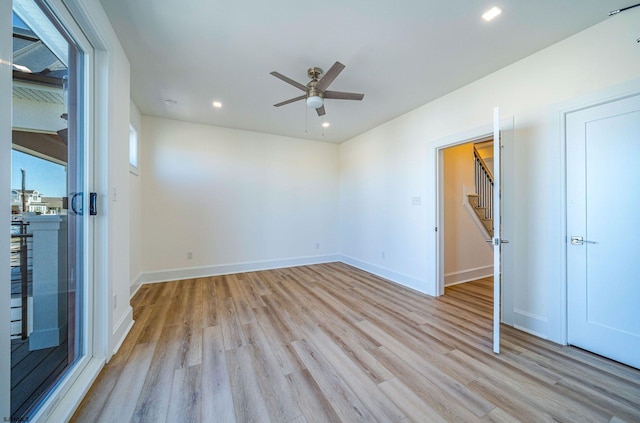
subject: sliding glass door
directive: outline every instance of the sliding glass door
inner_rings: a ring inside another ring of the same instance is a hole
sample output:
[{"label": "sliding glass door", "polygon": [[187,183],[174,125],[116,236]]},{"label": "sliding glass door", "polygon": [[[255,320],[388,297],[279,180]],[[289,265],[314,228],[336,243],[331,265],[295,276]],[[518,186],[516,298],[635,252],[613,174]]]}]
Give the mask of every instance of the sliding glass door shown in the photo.
[{"label": "sliding glass door", "polygon": [[84,328],[87,252],[87,196],[84,192],[87,185],[87,169],[85,131],[84,53],[46,4],[36,0],[13,0],[13,61],[11,183],[11,210],[11,418],[21,422],[29,419],[70,369],[85,354],[83,338]]}]

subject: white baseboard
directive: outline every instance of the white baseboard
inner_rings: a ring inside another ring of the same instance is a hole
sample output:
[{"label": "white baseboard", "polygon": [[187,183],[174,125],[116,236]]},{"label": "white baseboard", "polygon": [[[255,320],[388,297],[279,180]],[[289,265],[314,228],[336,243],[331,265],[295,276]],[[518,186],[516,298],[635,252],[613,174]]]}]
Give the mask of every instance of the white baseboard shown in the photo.
[{"label": "white baseboard", "polygon": [[138,274],[136,278],[130,283],[130,298],[134,298],[133,297],[138,291],[142,285],[141,280],[141,278],[142,274]]},{"label": "white baseboard", "polygon": [[450,286],[458,284],[472,281],[492,276],[493,274],[493,265],[484,266],[447,273],[444,276],[445,282],[445,286]]},{"label": "white baseboard", "polygon": [[46,403],[32,418],[30,421],[37,422],[66,422],[70,420],[85,396],[97,378],[105,363],[104,358],[95,357],[88,359],[87,363],[74,379],[70,386],[56,403],[48,407]]},{"label": "white baseboard", "polygon": [[111,355],[109,358],[115,354],[116,354],[131,329],[135,323],[133,319],[133,310],[131,306],[129,306],[126,313],[125,312],[118,322],[114,327],[112,339],[116,341],[112,350]]},{"label": "white baseboard", "polygon": [[397,283],[427,295],[435,296],[435,293],[427,291],[428,284],[423,281],[419,280],[403,274],[398,273],[388,269],[384,268],[347,256],[341,255],[339,261],[349,265]]},{"label": "white baseboard", "polygon": [[530,313],[520,309],[514,309],[514,327],[518,329],[543,339],[548,339],[548,332],[549,334],[548,325],[549,325],[548,318]]},{"label": "white baseboard", "polygon": [[138,280],[140,284],[154,283],[203,277],[224,275],[231,274],[300,266],[333,262],[340,261],[340,256],[336,255],[325,255],[321,256],[314,256],[289,259],[272,260],[240,263],[197,267],[176,269],[152,272],[143,272]]}]

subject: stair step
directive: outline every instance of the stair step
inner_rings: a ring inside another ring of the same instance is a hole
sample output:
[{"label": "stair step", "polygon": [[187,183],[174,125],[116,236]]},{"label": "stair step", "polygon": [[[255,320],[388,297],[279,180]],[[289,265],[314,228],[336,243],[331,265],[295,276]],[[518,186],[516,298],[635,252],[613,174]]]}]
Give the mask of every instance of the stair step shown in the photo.
[{"label": "stair step", "polygon": [[481,221],[483,225],[492,238],[493,236],[493,218],[486,218],[486,212],[488,209],[488,207],[481,207],[478,205],[479,199],[479,194],[467,194],[468,200],[475,212],[478,217]]},{"label": "stair step", "polygon": [[472,206],[473,208],[478,207],[479,197],[477,194],[468,194],[468,198],[469,202]]}]

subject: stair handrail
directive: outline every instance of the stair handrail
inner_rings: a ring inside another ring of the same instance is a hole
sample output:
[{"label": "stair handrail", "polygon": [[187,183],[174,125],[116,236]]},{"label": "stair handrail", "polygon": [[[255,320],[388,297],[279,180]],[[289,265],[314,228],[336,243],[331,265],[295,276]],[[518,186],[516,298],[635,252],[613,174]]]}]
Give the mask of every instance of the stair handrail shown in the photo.
[{"label": "stair handrail", "polygon": [[474,155],[475,159],[480,162],[479,163],[482,168],[486,173],[488,176],[491,183],[492,184],[493,184],[494,178],[492,172],[480,155],[475,145],[473,147]]},{"label": "stair handrail", "polygon": [[491,171],[479,153],[475,145],[473,146],[474,158],[474,169],[476,194],[478,195],[478,206],[485,209],[485,219],[493,219],[493,194],[494,178]]}]

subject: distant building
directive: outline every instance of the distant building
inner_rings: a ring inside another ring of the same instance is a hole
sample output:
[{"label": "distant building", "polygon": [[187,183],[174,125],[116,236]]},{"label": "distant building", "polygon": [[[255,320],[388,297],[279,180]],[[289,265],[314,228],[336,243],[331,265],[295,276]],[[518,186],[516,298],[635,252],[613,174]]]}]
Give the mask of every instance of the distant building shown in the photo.
[{"label": "distant building", "polygon": [[42,204],[46,205],[47,209],[47,214],[56,214],[61,215],[66,214],[66,210],[63,207],[63,198],[59,197],[42,197]]},{"label": "distant building", "polygon": [[[26,212],[36,213],[37,214],[63,214],[63,202],[62,198],[56,197],[44,197],[36,190],[25,190],[26,204]],[[22,212],[22,190],[16,189],[11,190],[11,206],[12,214],[18,214]]]}]

